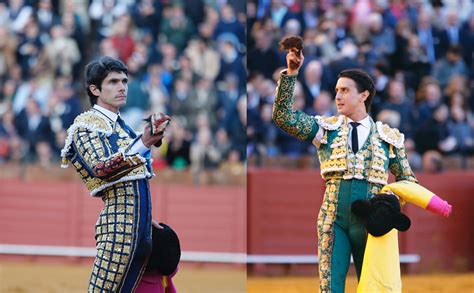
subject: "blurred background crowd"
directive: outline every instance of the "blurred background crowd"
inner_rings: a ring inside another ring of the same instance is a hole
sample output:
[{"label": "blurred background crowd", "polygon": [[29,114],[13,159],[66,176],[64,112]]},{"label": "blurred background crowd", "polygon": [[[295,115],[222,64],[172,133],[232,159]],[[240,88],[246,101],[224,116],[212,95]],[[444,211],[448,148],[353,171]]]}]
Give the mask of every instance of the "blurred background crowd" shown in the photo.
[{"label": "blurred background crowd", "polygon": [[44,166],[59,166],[59,151],[63,146],[67,128],[72,124],[76,116],[90,107],[84,86],[83,71],[86,64],[102,54],[121,59],[129,68],[129,88],[127,105],[120,111],[125,120],[137,130],[143,130],[142,119],[152,112],[168,113],[173,119],[167,132],[164,145],[153,153],[155,167],[198,172],[203,169],[214,169],[231,166],[238,172],[242,170],[246,157],[246,129],[245,61],[246,47],[245,43],[246,1],[189,0],[0,0],[0,163],[11,162],[22,164],[38,163]]},{"label": "blurred background crowd", "polygon": [[372,117],[399,129],[405,134],[405,142],[412,169],[436,172],[444,168],[466,168],[474,155],[474,81],[473,57],[474,39],[474,6],[471,0],[323,0],[319,1],[303,0],[259,0],[249,2],[247,7],[248,51],[248,124],[247,131],[249,164],[259,166],[285,164],[285,158],[292,162],[299,158],[311,158],[306,165],[313,167],[317,164],[314,154],[317,150],[309,143],[300,141],[284,133],[271,120],[272,104],[280,71],[286,67],[285,52],[278,51],[278,40],[287,35],[301,35],[304,40],[304,65],[300,71],[295,93],[295,109],[300,109],[311,115],[335,115],[334,89],[338,74],[345,69],[357,66],[369,72],[374,79],[377,93],[373,101],[371,112]]}]

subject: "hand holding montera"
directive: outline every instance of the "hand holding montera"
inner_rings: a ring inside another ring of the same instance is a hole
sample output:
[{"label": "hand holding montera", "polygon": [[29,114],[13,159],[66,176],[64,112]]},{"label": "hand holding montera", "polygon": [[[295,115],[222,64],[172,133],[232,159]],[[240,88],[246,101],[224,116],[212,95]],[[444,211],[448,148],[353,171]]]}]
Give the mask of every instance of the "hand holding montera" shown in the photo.
[{"label": "hand holding montera", "polygon": [[147,124],[145,127],[142,139],[145,146],[149,147],[152,145],[158,147],[161,145],[163,136],[164,136],[164,132],[171,119],[169,116],[161,113],[157,114],[153,114],[143,120],[147,122]]},{"label": "hand holding montera", "polygon": [[301,37],[297,36],[292,36],[284,38],[280,41],[279,45],[280,50],[288,51],[286,58],[288,67],[287,74],[297,74],[304,61],[304,57],[302,52],[303,50],[303,41]]}]

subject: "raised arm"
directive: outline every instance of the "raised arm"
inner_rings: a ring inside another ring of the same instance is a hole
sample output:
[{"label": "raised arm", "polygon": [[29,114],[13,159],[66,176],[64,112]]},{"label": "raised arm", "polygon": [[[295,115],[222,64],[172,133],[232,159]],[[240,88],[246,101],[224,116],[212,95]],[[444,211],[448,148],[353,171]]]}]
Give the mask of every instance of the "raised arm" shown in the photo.
[{"label": "raised arm", "polygon": [[298,73],[304,59],[302,52],[292,48],[286,56],[288,69],[282,72],[280,78],[276,92],[274,105],[273,108],[273,119],[278,126],[287,133],[296,137],[302,140],[312,141],[318,130],[318,125],[316,122],[315,118],[299,110],[295,111],[292,107],[294,100],[294,90]]}]

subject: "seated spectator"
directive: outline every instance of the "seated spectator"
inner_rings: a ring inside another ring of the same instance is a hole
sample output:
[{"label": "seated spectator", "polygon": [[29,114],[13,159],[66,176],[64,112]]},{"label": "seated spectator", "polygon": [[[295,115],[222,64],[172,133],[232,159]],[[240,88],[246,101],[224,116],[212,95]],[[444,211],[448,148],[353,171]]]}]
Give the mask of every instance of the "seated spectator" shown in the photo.
[{"label": "seated spectator", "polygon": [[441,59],[436,62],[433,68],[433,77],[438,80],[442,88],[446,86],[451,77],[455,75],[467,75],[468,69],[465,63],[462,58],[462,54],[461,49],[457,46],[451,46],[448,50],[445,57]]},{"label": "seated spectator", "polygon": [[219,165],[221,158],[221,154],[217,148],[212,140],[212,136],[211,132],[209,128],[200,128],[197,134],[196,140],[191,145],[190,153],[191,165],[191,172],[193,173],[196,183],[200,183],[201,177],[200,175],[202,171],[216,169]]},{"label": "seated spectator", "polygon": [[327,77],[323,73],[323,66],[320,62],[316,60],[312,60],[305,66],[303,74],[304,80],[302,84],[305,98],[305,108],[311,108],[315,99],[319,96],[322,91],[328,91],[332,90],[331,85]]},{"label": "seated spectator", "polygon": [[416,149],[421,155],[430,150],[433,150],[447,152],[451,151],[454,146],[452,139],[449,139],[449,134],[447,124],[449,113],[448,107],[442,104],[434,109],[433,113],[433,117],[429,118],[415,133],[415,137]]},{"label": "seated spectator", "polygon": [[261,105],[260,114],[261,119],[255,127],[255,147],[258,155],[265,155],[271,157],[276,156],[279,152],[278,147],[276,144],[279,133],[279,129],[275,124],[272,119],[272,105],[267,103]]},{"label": "seated spectator", "polygon": [[410,166],[411,167],[413,171],[417,171],[422,170],[422,158],[418,152],[416,152],[415,142],[410,138],[406,138],[404,142],[404,144]]},{"label": "seated spectator", "polygon": [[18,162],[23,156],[25,149],[25,145],[22,141],[17,132],[14,119],[15,117],[13,111],[8,108],[0,117],[0,162],[4,162],[11,159]]},{"label": "seated spectator", "polygon": [[224,171],[236,176],[239,175],[245,175],[246,171],[246,170],[245,166],[240,157],[240,153],[239,150],[233,149],[231,150],[230,150],[226,158],[221,165],[221,166],[220,170]]},{"label": "seated spectator", "polygon": [[335,115],[336,113],[334,100],[330,93],[327,91],[322,91],[319,95],[313,102],[312,108],[308,111],[309,114],[314,116],[315,115],[325,116],[329,117]]},{"label": "seated spectator", "polygon": [[414,113],[413,108],[413,104],[411,103],[406,95],[405,87],[403,82],[392,78],[388,85],[388,97],[386,102],[382,104],[381,109],[393,110],[399,114],[399,118],[400,120],[398,126],[392,126],[397,128],[408,137],[412,137],[413,125],[415,118],[416,113]]},{"label": "seated spectator", "polygon": [[219,128],[216,132],[215,136],[216,138],[216,146],[219,151],[222,155],[223,158],[227,158],[232,147],[229,137],[225,129],[223,128]]},{"label": "seated spectator", "polygon": [[40,67],[47,71],[52,76],[56,75],[56,74],[68,76],[73,74],[73,69],[81,60],[81,53],[75,40],[67,36],[63,26],[61,25],[54,25],[51,29],[51,41],[45,45],[44,54],[39,62],[41,63]]},{"label": "seated spectator", "polygon": [[[41,112],[38,102],[32,98],[30,98],[27,103],[25,110],[20,113],[16,120],[16,125],[19,134],[27,144],[29,148],[28,147],[27,159],[31,160],[44,159],[44,157],[48,155],[48,151],[45,145],[45,141],[49,144],[51,148],[55,147],[55,137],[48,117],[44,116]],[[40,153],[37,153],[39,149]]]},{"label": "seated spectator", "polygon": [[171,6],[165,7],[163,13],[163,17],[161,21],[160,28],[160,38],[164,41],[169,43],[176,47],[181,52],[187,45],[187,44],[195,30],[195,28],[192,22],[184,13],[184,9],[181,3],[175,1]]},{"label": "seated spectator", "polygon": [[431,150],[426,152],[423,156],[422,163],[423,161],[423,169],[422,167],[423,172],[430,173],[438,173],[442,171],[442,155],[438,152],[434,150]]},{"label": "seated spectator", "polygon": [[420,101],[417,108],[418,116],[415,122],[415,130],[420,127],[428,121],[433,115],[434,111],[441,103],[442,94],[441,93],[441,89],[439,83],[435,80],[431,78],[425,78],[420,85],[419,93],[418,97]]},{"label": "seated spectator", "polygon": [[385,110],[380,111],[378,115],[376,116],[376,120],[388,125],[393,128],[397,128],[397,130],[400,126],[400,122],[401,120],[399,112],[393,110],[387,109],[383,109]]},{"label": "seated spectator", "polygon": [[166,155],[166,161],[168,165],[173,169],[178,170],[186,169],[190,164],[190,149],[191,143],[185,128],[184,128],[182,120],[179,116],[175,116],[172,121],[167,131],[167,135],[168,145]]},{"label": "seated spectator", "polygon": [[466,113],[464,109],[458,106],[451,108],[451,118],[448,124],[448,136],[455,138],[455,147],[450,151],[464,154],[470,154],[474,149],[474,143],[473,130],[468,122]]}]

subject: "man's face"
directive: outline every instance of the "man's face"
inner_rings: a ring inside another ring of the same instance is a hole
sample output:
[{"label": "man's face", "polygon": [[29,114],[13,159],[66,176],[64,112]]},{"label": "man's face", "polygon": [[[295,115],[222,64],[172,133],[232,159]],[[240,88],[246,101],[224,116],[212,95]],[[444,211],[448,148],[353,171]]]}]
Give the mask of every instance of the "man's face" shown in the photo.
[{"label": "man's face", "polygon": [[359,93],[356,87],[356,83],[351,78],[342,77],[338,79],[335,90],[336,94],[335,100],[338,112],[339,113],[348,117],[352,119],[353,115],[357,113],[366,112],[365,105],[364,103],[368,96],[368,92],[366,91]]},{"label": "man's face", "polygon": [[95,86],[91,86],[91,92],[98,96],[97,104],[113,112],[117,113],[121,107],[125,105],[126,103],[128,87],[128,79],[126,74],[122,72],[112,72],[103,80],[100,91]]}]

